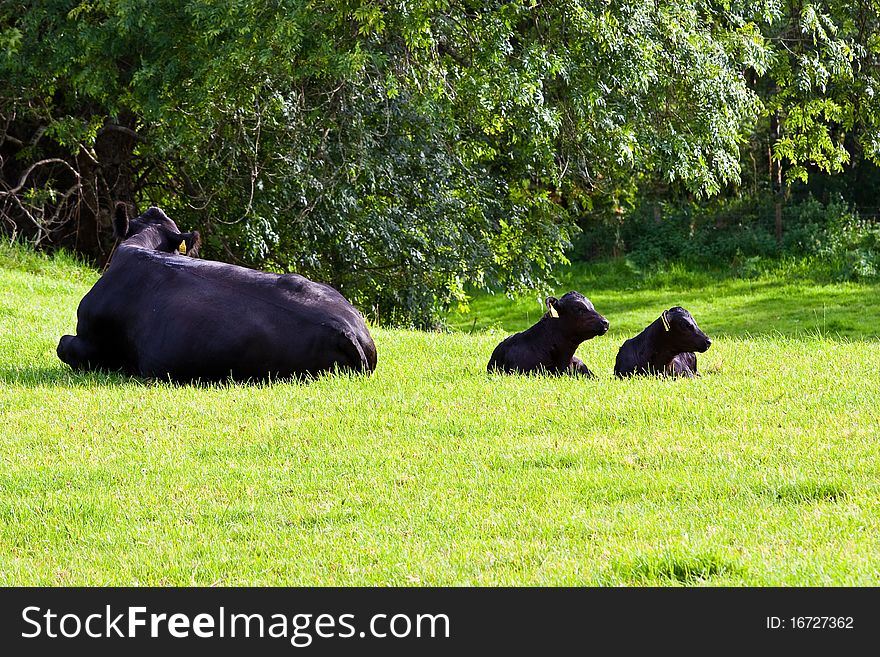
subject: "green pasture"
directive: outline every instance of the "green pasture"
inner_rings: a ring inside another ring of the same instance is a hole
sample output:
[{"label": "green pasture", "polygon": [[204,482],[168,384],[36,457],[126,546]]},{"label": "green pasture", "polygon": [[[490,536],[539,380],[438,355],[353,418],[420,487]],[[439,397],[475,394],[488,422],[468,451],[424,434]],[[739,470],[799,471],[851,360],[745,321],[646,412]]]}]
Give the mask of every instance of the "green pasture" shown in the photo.
[{"label": "green pasture", "polygon": [[[557,291],[578,289],[612,322],[610,334],[583,344],[578,353],[598,379],[487,375],[484,365],[499,340],[538,319],[539,298],[478,297],[467,314],[450,314],[451,333],[374,329],[380,364],[372,377],[329,376],[310,383],[279,382],[268,385],[180,386],[110,375],[73,373],[54,356],[59,336],[74,331],[76,305],[98,275],[63,257],[50,259],[5,247],[0,261],[0,585],[322,585],[831,586],[880,584],[880,310],[877,286],[820,283],[779,273],[745,281],[673,268],[662,274],[641,274],[619,263],[572,268]],[[685,305],[715,342],[697,359],[703,377],[695,380],[615,380],[611,373],[618,345],[672,305]]]}]

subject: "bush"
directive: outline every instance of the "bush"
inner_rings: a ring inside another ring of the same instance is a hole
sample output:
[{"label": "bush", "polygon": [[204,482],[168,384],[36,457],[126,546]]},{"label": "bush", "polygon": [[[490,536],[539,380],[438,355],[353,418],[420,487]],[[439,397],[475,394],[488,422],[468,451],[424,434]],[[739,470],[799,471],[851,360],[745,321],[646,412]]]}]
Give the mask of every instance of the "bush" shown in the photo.
[{"label": "bush", "polygon": [[624,254],[639,267],[657,267],[674,261],[706,267],[728,267],[737,275],[745,277],[756,275],[768,268],[778,268],[780,262],[789,259],[808,260],[814,274],[835,281],[857,281],[880,277],[880,222],[863,218],[840,198],[823,204],[811,196],[790,201],[783,206],[783,230],[781,242],[776,239],[774,197],[766,195],[700,202],[642,203],[624,217],[587,222],[575,245],[574,260],[587,260]]}]

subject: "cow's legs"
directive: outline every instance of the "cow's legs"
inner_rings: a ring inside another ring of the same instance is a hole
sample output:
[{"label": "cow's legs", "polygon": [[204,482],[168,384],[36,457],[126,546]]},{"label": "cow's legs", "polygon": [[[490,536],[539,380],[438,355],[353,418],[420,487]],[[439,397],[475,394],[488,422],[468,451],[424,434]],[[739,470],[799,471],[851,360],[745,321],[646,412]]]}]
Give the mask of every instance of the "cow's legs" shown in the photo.
[{"label": "cow's legs", "polygon": [[75,370],[84,370],[93,369],[101,365],[99,356],[100,352],[93,344],[77,336],[63,335],[60,340],[56,351],[59,358],[65,363]]},{"label": "cow's legs", "polygon": [[566,372],[571,375],[578,374],[591,378],[595,377],[594,373],[584,364],[582,360],[575,356],[573,356],[567,369]]},{"label": "cow's legs", "polygon": [[675,356],[664,369],[670,376],[680,376],[692,378],[700,376],[697,372],[696,357],[694,353],[690,352],[684,352]]}]

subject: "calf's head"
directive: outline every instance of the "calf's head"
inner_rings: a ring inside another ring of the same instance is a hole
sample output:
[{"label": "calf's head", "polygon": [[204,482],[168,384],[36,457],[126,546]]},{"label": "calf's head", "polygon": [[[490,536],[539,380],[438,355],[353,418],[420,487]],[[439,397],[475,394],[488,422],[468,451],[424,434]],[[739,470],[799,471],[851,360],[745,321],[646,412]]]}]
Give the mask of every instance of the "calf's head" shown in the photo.
[{"label": "calf's head", "polygon": [[116,204],[114,219],[114,229],[116,237],[122,242],[148,249],[168,253],[179,253],[183,255],[193,256],[197,255],[200,239],[199,233],[195,231],[188,233],[181,233],[175,223],[160,209],[156,207],[151,207],[141,215],[133,219],[129,219],[126,205],[120,202]]},{"label": "calf's head", "polygon": [[681,307],[674,307],[664,311],[659,319],[664,330],[662,338],[667,346],[676,353],[689,352],[705,352],[711,346],[711,341],[697,325],[691,314],[685,309]]},{"label": "calf's head", "polygon": [[570,291],[558,299],[552,296],[546,299],[549,317],[566,333],[582,341],[605,334],[608,330],[609,324],[608,320],[597,312],[590,300],[578,292]]}]

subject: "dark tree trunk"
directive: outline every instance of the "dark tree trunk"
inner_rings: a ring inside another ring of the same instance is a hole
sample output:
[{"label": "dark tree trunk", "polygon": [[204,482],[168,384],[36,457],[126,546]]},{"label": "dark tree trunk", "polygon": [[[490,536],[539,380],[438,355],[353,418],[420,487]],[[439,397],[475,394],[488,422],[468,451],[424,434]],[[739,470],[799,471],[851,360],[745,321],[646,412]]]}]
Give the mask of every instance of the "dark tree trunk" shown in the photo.
[{"label": "dark tree trunk", "polygon": [[[781,162],[773,157],[772,148],[772,144],[768,147],[769,161],[769,169],[775,201],[774,207],[775,211],[775,236],[777,244],[781,245],[783,237],[783,217],[782,212],[785,188],[782,166]],[[778,113],[774,113],[771,117],[770,135],[772,139],[778,140],[781,135],[781,124]]]},{"label": "dark tree trunk", "polygon": [[134,150],[139,138],[131,127],[115,124],[107,124],[98,133],[91,153],[81,151],[76,158],[83,181],[82,200],[70,222],[67,241],[73,240],[72,248],[91,257],[98,266],[103,268],[111,254],[114,242],[111,218],[111,211],[116,201],[122,201],[132,204],[135,198],[135,179]]}]

